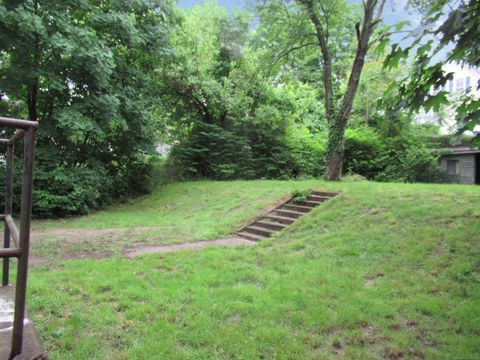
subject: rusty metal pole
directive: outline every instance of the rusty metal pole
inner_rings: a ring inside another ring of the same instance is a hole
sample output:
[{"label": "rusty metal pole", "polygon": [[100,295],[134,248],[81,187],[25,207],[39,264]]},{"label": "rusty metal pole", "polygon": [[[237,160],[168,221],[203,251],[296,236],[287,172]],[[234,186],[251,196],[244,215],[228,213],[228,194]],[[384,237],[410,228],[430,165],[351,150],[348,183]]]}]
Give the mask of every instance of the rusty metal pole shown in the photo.
[{"label": "rusty metal pole", "polygon": [[[13,168],[14,144],[8,144],[7,147],[6,165],[5,188],[5,199],[4,214],[7,215],[7,214],[11,215],[12,211],[12,203],[13,181]],[[3,259],[3,268],[2,285],[5,286],[9,284],[9,271],[10,259],[7,257]],[[4,248],[10,248],[10,232],[6,222],[5,221],[4,238]]]},{"label": "rusty metal pole", "polygon": [[19,246],[22,252],[18,259],[17,275],[15,297],[15,306],[11,352],[10,359],[22,353],[23,333],[25,312],[26,292],[27,277],[30,234],[30,228],[32,197],[33,174],[34,154],[36,131],[36,127],[31,127],[26,130],[24,145],[24,159],[21,201],[20,224]]}]

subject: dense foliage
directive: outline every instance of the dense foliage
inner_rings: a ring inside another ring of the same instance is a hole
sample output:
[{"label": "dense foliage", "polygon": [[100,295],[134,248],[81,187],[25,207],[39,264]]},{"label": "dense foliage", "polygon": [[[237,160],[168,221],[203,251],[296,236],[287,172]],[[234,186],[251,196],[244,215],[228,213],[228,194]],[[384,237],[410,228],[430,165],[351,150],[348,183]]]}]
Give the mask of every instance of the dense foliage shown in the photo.
[{"label": "dense foliage", "polygon": [[251,49],[248,29],[251,19],[247,13],[241,12],[229,14],[214,4],[208,3],[203,7],[197,7],[184,13],[184,21],[172,34],[172,42],[175,46],[170,62],[158,72],[158,83],[163,92],[161,113],[170,113],[165,120],[170,137],[180,141],[172,153],[171,164],[180,178],[205,177],[216,179],[287,178],[298,176],[321,176],[323,147],[312,140],[316,132],[323,127],[322,111],[318,104],[315,90],[310,86],[299,81],[292,81],[282,86],[274,86],[269,79],[258,72],[259,55]]},{"label": "dense foliage", "polygon": [[[235,10],[229,13],[213,1],[188,9],[179,9],[173,1],[47,1],[4,1],[0,2],[0,115],[36,119],[40,122],[33,210],[38,216],[62,216],[87,212],[112,201],[149,192],[157,159],[155,143],[175,144],[160,173],[175,179],[235,179],[320,177],[327,171],[331,180],[342,173],[379,181],[439,181],[434,150],[437,146],[435,129],[413,125],[406,92],[416,91],[411,83],[401,86],[397,80],[410,76],[410,67],[384,67],[384,50],[391,30],[402,26],[381,28],[381,1],[367,1],[364,7],[349,1],[311,0],[254,2],[251,8],[257,17],[246,11]],[[464,35],[462,44],[468,63],[475,64],[475,54],[468,45],[471,37]],[[476,122],[471,98],[461,106],[471,124]],[[397,45],[385,62],[391,64],[406,55]],[[433,75],[425,63],[428,45],[417,57],[426,69],[421,76]],[[444,23],[442,45],[455,41]],[[417,81],[416,86],[430,89],[431,82]],[[450,58],[456,59],[463,53],[455,47]],[[454,14],[466,17],[472,21],[462,9]],[[332,172],[332,153],[336,160]]]},{"label": "dense foliage", "polygon": [[0,1],[0,90],[3,94],[1,104],[2,115],[38,119],[40,128],[37,146],[35,187],[33,209],[36,214],[44,216],[84,213],[113,198],[141,194],[148,190],[150,154],[154,151],[154,119],[149,109],[155,100],[153,83],[149,74],[159,58],[165,55],[167,38],[166,33],[172,17],[168,2],[122,1],[43,1]]},{"label": "dense foliage", "polygon": [[[315,64],[319,60],[313,35],[308,33],[311,26],[308,20],[295,4],[279,0],[258,4],[257,9],[260,19],[253,33],[248,35],[249,14],[239,12],[228,14],[213,3],[184,12],[184,21],[172,37],[175,46],[170,65],[160,73],[159,80],[164,90],[163,104],[168,104],[166,121],[168,137],[180,141],[174,148],[168,163],[171,175],[181,179],[194,178],[231,179],[317,177],[324,173],[329,123],[322,103],[325,93],[322,83],[322,69]],[[345,159],[342,172],[358,174],[368,179],[386,181],[437,181],[436,156],[424,138],[417,136],[404,105],[398,101],[396,93],[385,94],[389,84],[405,73],[405,69],[385,69],[380,52],[371,56],[366,64],[357,99],[354,103],[351,124],[345,135]],[[341,44],[331,50],[335,58],[334,97],[339,98],[348,79],[348,67],[353,55],[352,36],[347,28],[349,22],[339,21],[342,16],[353,23],[358,17],[357,6],[337,2],[330,27],[336,30],[331,36],[331,44]]]}]

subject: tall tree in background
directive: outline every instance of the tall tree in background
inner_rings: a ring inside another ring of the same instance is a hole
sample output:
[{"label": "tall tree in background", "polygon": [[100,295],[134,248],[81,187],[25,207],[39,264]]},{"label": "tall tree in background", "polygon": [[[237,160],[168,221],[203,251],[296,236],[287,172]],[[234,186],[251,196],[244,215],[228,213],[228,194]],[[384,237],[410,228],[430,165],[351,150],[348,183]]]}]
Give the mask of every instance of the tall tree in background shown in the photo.
[{"label": "tall tree in background", "polygon": [[324,101],[329,127],[328,141],[326,152],[326,158],[325,181],[336,181],[340,179],[344,154],[344,134],[349,120],[367,53],[371,46],[370,40],[376,28],[382,21],[382,14],[385,0],[369,0],[363,1],[363,22],[355,24],[357,44],[356,50],[345,92],[337,105],[334,98],[332,65],[333,61],[331,54],[329,39],[330,35],[329,18],[335,11],[336,1],[310,0],[297,0],[305,9],[313,25],[322,57],[323,82],[324,88]]},{"label": "tall tree in background", "polygon": [[[381,23],[385,0],[366,0],[359,4],[353,4],[345,0],[273,0],[268,2],[259,2],[256,7],[260,15],[260,27],[258,31],[265,38],[270,37],[272,45],[267,44],[263,46],[270,46],[272,52],[276,52],[269,64],[279,64],[284,58],[291,62],[293,71],[305,74],[309,71],[297,71],[302,69],[302,59],[308,53],[310,72],[321,75],[305,80],[309,82],[314,81],[319,88],[318,95],[322,99],[328,124],[328,141],[325,158],[325,180],[340,180],[344,153],[344,133],[349,121],[355,97],[368,51],[379,38],[372,40],[372,36]],[[318,49],[315,57],[311,58],[311,50],[314,46]]]}]

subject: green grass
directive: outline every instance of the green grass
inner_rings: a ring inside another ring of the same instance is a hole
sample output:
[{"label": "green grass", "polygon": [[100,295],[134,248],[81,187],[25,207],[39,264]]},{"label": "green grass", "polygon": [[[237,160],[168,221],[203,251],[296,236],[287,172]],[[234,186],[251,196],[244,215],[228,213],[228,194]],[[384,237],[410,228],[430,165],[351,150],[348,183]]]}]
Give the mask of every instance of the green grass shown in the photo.
[{"label": "green grass", "polygon": [[[35,221],[32,226],[34,231],[48,231],[38,241],[32,241],[32,255],[43,258],[59,259],[77,254],[91,254],[94,249],[100,255],[115,255],[127,248],[144,245],[160,245],[214,239],[227,236],[243,225],[254,219],[263,209],[299,188],[305,189],[323,186],[317,181],[288,182],[284,181],[254,181],[218,182],[199,181],[170,184],[159,188],[150,195],[125,204],[116,205],[88,216],[52,221]],[[84,229],[111,230],[106,232],[91,232],[91,236],[85,236]],[[66,233],[51,232],[64,228],[70,229]],[[114,232],[123,229],[127,231]]]},{"label": "green grass", "polygon": [[122,204],[112,206],[103,211],[99,211],[87,216],[54,221],[36,221],[34,227],[39,229],[57,227],[82,228],[93,228],[97,229],[131,227],[177,227],[181,229],[186,229],[197,236],[207,236],[212,232],[224,234],[239,222],[247,220],[256,212],[260,211],[274,199],[292,191],[298,186],[307,187],[319,186],[320,182],[316,181],[295,182],[269,181],[250,181],[220,182],[199,181],[168,184],[159,188],[148,196]]},{"label": "green grass", "polygon": [[[131,261],[115,255],[112,259],[68,261],[31,267],[28,303],[45,346],[53,359],[332,359],[338,358],[361,359],[436,359],[441,358],[476,359],[480,351],[480,189],[474,186],[343,183],[256,181],[224,183],[200,182],[172,184],[147,198],[85,217],[62,222],[42,223],[41,226],[108,228],[133,223],[137,226],[173,223],[192,239],[225,234],[286,192],[314,187],[343,191],[340,196],[324,204],[279,234],[256,247],[221,248],[146,256]],[[246,209],[245,202],[250,203],[254,209]],[[204,210],[204,214],[195,214],[195,210]]]}]

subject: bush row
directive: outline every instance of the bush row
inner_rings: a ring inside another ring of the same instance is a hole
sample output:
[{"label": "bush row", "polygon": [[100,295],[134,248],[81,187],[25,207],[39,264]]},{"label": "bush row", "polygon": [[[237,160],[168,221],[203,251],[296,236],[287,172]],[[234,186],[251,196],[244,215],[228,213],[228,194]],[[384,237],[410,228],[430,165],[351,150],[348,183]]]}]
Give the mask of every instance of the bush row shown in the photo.
[{"label": "bush row", "polygon": [[[34,171],[35,176],[32,199],[32,210],[34,217],[40,218],[53,217],[63,217],[80,214],[87,214],[91,211],[113,201],[121,201],[129,197],[142,195],[149,191],[153,183],[152,169],[156,157],[148,156],[139,156],[132,158],[127,167],[118,165],[115,169],[111,169],[99,162],[89,162],[81,164],[50,167],[46,164],[40,150]],[[14,175],[14,192],[13,205],[15,214],[19,212],[22,175],[22,165],[19,153],[15,161]],[[0,183],[4,185],[5,177],[5,163],[0,164]]]},{"label": "bush row", "polygon": [[[167,165],[172,176],[177,179],[208,178],[217,180],[266,178],[273,179],[285,179],[303,177],[322,177],[325,165],[325,153],[326,137],[321,133],[313,134],[305,128],[290,126],[284,129],[280,135],[271,133],[266,129],[257,128],[244,132],[232,130],[228,131],[218,126],[200,123],[196,125],[187,138],[174,147]],[[415,129],[410,129],[394,137],[382,137],[373,127],[360,127],[347,130],[345,136],[345,158],[343,166],[343,174],[358,174],[370,180],[390,182],[436,182],[442,179],[437,169],[437,160],[433,150],[433,144],[430,148],[424,138],[416,135]]]}]

